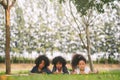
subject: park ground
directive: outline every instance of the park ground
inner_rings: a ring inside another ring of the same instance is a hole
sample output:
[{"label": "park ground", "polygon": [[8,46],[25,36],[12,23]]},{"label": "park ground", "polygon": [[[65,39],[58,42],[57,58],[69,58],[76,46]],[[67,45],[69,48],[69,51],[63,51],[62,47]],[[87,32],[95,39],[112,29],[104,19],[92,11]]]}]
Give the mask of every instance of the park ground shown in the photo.
[{"label": "park ground", "polygon": [[[114,70],[120,70],[120,64],[94,64],[94,68],[97,70],[102,71],[100,70],[104,71],[105,69],[105,71]],[[34,65],[35,67],[35,64],[11,64],[11,70],[13,73],[17,71],[19,72],[20,71],[30,71],[31,70]],[[0,72],[5,72],[5,64],[0,64]],[[72,69],[71,68],[70,64],[67,64],[68,69]],[[52,65],[50,65],[49,68],[52,69]]]},{"label": "park ground", "polygon": [[[29,74],[29,72],[35,64],[12,64],[11,66],[12,74],[10,75],[5,75],[5,64],[0,64],[0,80],[120,80],[120,64],[94,64],[95,69],[99,71],[99,73],[97,74],[80,75],[69,75],[65,74],[63,75],[56,75],[50,74],[52,75],[40,74],[35,74],[33,75]],[[67,66],[70,70],[71,69],[70,64],[67,64]],[[51,70],[52,66],[51,64],[49,68],[50,68]]]}]

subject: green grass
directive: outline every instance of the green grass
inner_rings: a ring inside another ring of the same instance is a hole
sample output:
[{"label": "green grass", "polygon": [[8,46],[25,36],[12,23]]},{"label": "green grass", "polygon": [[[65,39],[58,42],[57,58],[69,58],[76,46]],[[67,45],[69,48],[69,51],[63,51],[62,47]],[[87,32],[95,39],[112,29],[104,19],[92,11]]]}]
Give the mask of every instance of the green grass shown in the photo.
[{"label": "green grass", "polygon": [[26,76],[13,76],[8,78],[8,80],[12,80],[10,79],[15,80],[120,80],[120,72],[118,71],[114,71],[112,72],[102,72],[98,74],[94,74],[84,75],[50,75],[44,74],[43,76],[43,74]]},{"label": "green grass", "polygon": [[4,75],[6,73],[4,72],[0,72],[0,75]]},{"label": "green grass", "polygon": [[112,71],[108,72],[109,71],[105,72],[101,72],[97,74],[93,74],[83,75],[72,75],[62,74],[58,75],[54,74],[48,74],[50,75],[46,74],[38,74],[26,76],[18,75],[9,76],[8,75],[7,80],[120,80],[120,71]]}]

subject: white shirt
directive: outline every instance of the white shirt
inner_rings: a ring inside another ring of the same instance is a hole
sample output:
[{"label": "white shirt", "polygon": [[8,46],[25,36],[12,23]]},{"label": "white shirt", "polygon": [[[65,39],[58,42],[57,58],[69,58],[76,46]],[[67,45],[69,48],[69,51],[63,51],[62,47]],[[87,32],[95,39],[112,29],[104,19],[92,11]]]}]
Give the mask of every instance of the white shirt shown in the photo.
[{"label": "white shirt", "polygon": [[[90,68],[86,66],[84,70],[84,73],[87,74],[90,72]],[[80,71],[80,69],[78,68],[76,68],[75,71],[77,74],[81,74]]]}]

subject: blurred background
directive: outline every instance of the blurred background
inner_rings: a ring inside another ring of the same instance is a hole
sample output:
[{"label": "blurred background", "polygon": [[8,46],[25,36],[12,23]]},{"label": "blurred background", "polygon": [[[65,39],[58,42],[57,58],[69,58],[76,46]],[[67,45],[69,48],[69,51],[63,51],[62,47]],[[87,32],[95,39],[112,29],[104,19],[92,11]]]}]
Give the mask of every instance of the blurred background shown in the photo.
[{"label": "blurred background", "polygon": [[[22,67],[26,64],[33,66],[33,65],[35,58],[42,54],[47,55],[51,61],[55,56],[62,55],[68,62],[69,64],[73,54],[78,53],[84,55],[88,61],[88,56],[87,51],[84,46],[85,45],[87,44],[85,28],[88,22],[89,28],[91,47],[90,46],[91,51],[91,56],[93,63],[97,64],[101,64],[103,68],[103,64],[107,64],[110,69],[111,64],[115,64],[112,66],[118,69],[120,66],[120,13],[120,4],[117,0],[112,3],[114,4],[104,5],[104,13],[99,14],[96,10],[92,10],[86,14],[87,15],[81,17],[81,16],[77,11],[74,4],[68,2],[60,4],[57,0],[17,0],[15,5],[11,9],[11,16],[10,20],[11,26],[10,32],[11,30],[11,36],[10,34],[11,39],[10,46],[11,46],[10,51],[11,63],[18,65],[15,63],[23,64]],[[0,70],[4,71],[5,65],[4,66],[5,60],[5,13],[3,8],[0,4],[0,62],[1,68]],[[80,39],[81,37],[84,42],[84,44]],[[100,65],[95,65],[98,66]],[[29,69],[31,68],[30,66]]]}]

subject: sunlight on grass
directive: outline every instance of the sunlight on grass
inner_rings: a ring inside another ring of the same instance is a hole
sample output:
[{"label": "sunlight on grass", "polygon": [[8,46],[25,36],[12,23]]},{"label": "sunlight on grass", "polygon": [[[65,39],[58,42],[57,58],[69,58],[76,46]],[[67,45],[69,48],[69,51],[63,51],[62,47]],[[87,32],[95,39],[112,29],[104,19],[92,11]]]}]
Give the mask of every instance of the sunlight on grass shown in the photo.
[{"label": "sunlight on grass", "polygon": [[[61,74],[57,75],[59,74],[55,75],[57,74],[52,75],[54,74],[48,74],[50,75],[46,74],[34,74],[30,75],[29,76],[28,71],[20,71],[16,74],[8,76],[5,76],[4,73],[0,73],[2,77],[1,76],[0,80],[120,80],[120,71],[116,71],[118,70],[114,71],[106,71],[102,72],[102,71],[97,74],[93,74],[83,75],[75,75]],[[20,75],[20,74],[24,74],[25,75]]]},{"label": "sunlight on grass", "polygon": [[23,76],[13,76],[8,78],[8,80],[12,80],[10,79],[15,80],[81,80],[79,79],[84,80],[109,80],[107,79],[112,80],[120,80],[120,76],[119,78],[120,74],[94,74],[90,75],[92,74],[88,75],[43,75],[39,74],[41,75],[37,75]]}]

